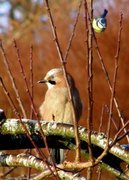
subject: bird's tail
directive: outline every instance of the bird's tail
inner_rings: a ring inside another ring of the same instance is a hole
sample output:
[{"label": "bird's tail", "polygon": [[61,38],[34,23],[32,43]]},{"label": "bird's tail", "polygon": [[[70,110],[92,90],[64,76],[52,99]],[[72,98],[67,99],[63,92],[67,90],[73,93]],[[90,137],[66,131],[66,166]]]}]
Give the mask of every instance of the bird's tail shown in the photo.
[{"label": "bird's tail", "polygon": [[62,163],[64,161],[65,157],[64,153],[64,149],[61,149],[57,148],[59,149],[55,148],[53,149],[52,150],[52,157],[55,163],[58,164]]}]

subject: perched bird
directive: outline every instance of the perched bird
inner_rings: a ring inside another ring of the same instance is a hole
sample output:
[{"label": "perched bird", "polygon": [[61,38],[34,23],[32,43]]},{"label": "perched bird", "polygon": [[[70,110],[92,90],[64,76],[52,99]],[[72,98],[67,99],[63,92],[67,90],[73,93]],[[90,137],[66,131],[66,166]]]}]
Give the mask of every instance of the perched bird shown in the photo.
[{"label": "perched bird", "polygon": [[[60,68],[57,68],[50,70],[42,80],[38,81],[38,83],[46,83],[48,87],[48,89],[45,95],[45,98],[43,102],[39,108],[39,111],[42,119],[44,120],[53,121],[70,124],[73,124],[73,118],[74,118],[72,109],[72,105],[70,101],[69,100],[69,96],[68,91],[62,69]],[[81,102],[79,93],[75,85],[75,83],[71,75],[69,74],[68,73],[68,78],[70,86],[71,91],[73,98],[75,109],[75,116],[77,121],[78,121],[82,113],[82,104]],[[52,155],[56,163],[59,163],[63,161],[64,159],[64,151],[61,155],[59,152],[59,149],[55,149],[57,150],[53,150],[53,154]]]},{"label": "perched bird", "polygon": [[99,33],[105,31],[106,27],[107,27],[107,23],[106,16],[108,12],[105,8],[104,11],[102,15],[93,19],[92,24],[92,26],[96,33],[97,32]]}]

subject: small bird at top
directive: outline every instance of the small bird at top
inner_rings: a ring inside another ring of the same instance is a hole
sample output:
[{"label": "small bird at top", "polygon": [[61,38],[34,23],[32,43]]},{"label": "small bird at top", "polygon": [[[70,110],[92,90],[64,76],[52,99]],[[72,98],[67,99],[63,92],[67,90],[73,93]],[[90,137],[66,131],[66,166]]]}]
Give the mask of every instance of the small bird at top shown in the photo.
[{"label": "small bird at top", "polygon": [[96,32],[100,33],[104,31],[105,31],[106,27],[107,27],[107,23],[106,16],[108,12],[105,8],[103,14],[98,17],[94,18],[92,22],[92,26],[95,31]]},{"label": "small bird at top", "polygon": [[[42,119],[45,120],[50,121],[54,121],[69,124],[73,124],[73,120],[74,116],[73,114],[72,105],[69,99],[69,95],[66,83],[63,72],[61,68],[55,68],[51,70],[50,70],[42,80],[38,81],[38,83],[43,83],[47,84],[48,88],[47,92],[46,92],[44,100],[39,108],[39,111]],[[68,78],[70,86],[71,91],[73,98],[75,110],[75,117],[78,122],[82,113],[82,105],[79,93],[75,85],[75,83],[71,75],[69,74],[68,73]],[[63,153],[59,153],[61,152],[60,149],[53,149],[52,154],[53,158],[57,164],[63,161],[64,159],[64,151],[62,150]]]}]

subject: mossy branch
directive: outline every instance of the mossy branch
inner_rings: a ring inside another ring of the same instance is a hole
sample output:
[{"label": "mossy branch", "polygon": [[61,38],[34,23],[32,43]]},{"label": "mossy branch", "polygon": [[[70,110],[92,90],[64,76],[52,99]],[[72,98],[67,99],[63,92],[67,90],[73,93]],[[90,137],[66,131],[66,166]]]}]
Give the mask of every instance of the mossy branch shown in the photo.
[{"label": "mossy branch", "polygon": [[[6,119],[2,125],[1,123],[0,132],[0,150],[16,149],[20,149],[33,148],[33,145],[28,138],[25,131],[22,126],[19,119]],[[55,122],[40,121],[41,126],[43,131],[47,138],[48,146],[50,148],[52,148],[56,146],[56,148],[61,148],[75,150],[74,130],[74,126],[73,125],[57,123]],[[128,152],[121,148],[121,147],[117,142],[117,144],[110,148],[109,152],[99,163],[100,165],[109,171],[111,168],[115,169],[111,172],[120,176],[122,172],[120,165],[121,162],[125,162],[125,163],[129,164],[129,152]],[[22,121],[25,125],[35,144],[39,147],[45,147],[42,137],[41,137],[39,124],[37,120],[23,119],[22,120]],[[91,135],[91,139],[92,145],[93,155],[95,159],[102,153],[104,148],[105,148],[107,140],[107,137],[102,133],[98,133],[94,131]],[[87,129],[85,128],[80,126],[79,128],[79,132],[81,143],[81,150],[88,158],[88,148],[87,144],[88,140],[88,136]],[[87,163],[87,162],[83,163],[79,162],[78,167],[74,162],[73,164],[68,162],[64,164],[59,167],[65,169],[76,169],[80,170],[84,168],[87,168]],[[113,143],[110,139],[109,144]],[[92,164],[88,164],[90,166],[92,166]],[[115,172],[118,171],[118,173]],[[54,143],[51,142],[56,142]]]}]

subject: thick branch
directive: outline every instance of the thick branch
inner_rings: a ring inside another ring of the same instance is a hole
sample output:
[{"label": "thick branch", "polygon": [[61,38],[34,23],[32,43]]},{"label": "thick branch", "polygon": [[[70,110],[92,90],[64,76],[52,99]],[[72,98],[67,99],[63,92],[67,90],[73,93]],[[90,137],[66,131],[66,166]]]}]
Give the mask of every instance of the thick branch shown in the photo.
[{"label": "thick branch", "polygon": [[[28,138],[25,131],[20,122],[18,119],[7,119],[2,125],[1,123],[0,136],[0,141],[1,147],[0,145],[0,150],[15,149],[33,148],[33,144],[31,142]],[[73,125],[57,123],[55,122],[40,121],[42,129],[47,138],[48,145],[49,149],[54,147],[75,150],[74,130],[74,126]],[[122,172],[120,167],[120,163],[123,161],[129,164],[129,152],[128,152],[121,148],[119,144],[118,144],[116,145],[115,145],[111,148],[109,153],[99,162],[98,163],[105,169],[109,171],[111,171],[118,176]],[[38,147],[45,147],[42,137],[41,137],[39,124],[36,120],[22,119],[23,124],[24,123],[34,142]],[[93,157],[96,159],[103,151],[106,145],[107,139],[105,135],[101,133],[93,132],[92,131],[91,138]],[[81,149],[86,157],[88,157],[88,134],[87,130],[83,127],[79,127],[79,131],[81,143]],[[60,168],[64,167],[70,169],[74,167],[75,169],[75,164],[66,163],[62,166],[61,164]],[[87,162],[82,164],[78,164],[79,169],[83,168],[87,168],[88,164]],[[113,143],[110,139],[109,144]],[[92,164],[89,165],[92,166]]]},{"label": "thick branch", "polygon": [[[47,168],[46,163],[45,163],[39,159],[33,156],[24,154],[15,155],[1,154],[0,157],[0,166],[19,167],[29,167],[37,169],[39,171],[43,171],[47,170],[47,172],[46,176],[51,175],[51,171],[48,169]],[[63,170],[58,170],[58,174],[61,179],[65,178],[72,179],[76,176],[77,180],[81,179],[80,178],[80,176],[79,178],[77,173],[76,175],[74,174],[69,172],[61,171]],[[52,170],[55,170],[53,169],[55,168],[51,167]]]},{"label": "thick branch", "polygon": [[[19,148],[24,148],[23,145],[24,143],[25,148],[29,147],[29,145],[31,149],[33,146],[30,141],[27,137],[26,133],[22,126],[19,119],[7,119],[1,126],[0,133],[1,139],[0,137],[0,141],[1,147],[0,145],[1,150],[8,148],[9,149],[13,149],[19,146],[21,147]],[[74,143],[74,126],[69,124],[65,124],[59,123],[54,122],[40,121],[42,129],[47,137],[48,145],[50,147],[54,147],[67,148],[67,147],[70,143]],[[39,124],[37,120],[22,119],[22,121],[26,126],[34,142],[40,147],[44,147],[43,141],[41,137]],[[97,146],[98,151],[95,153],[98,153],[100,148],[101,149],[100,151],[105,148],[107,139],[105,135],[102,133],[92,132],[91,137],[91,141],[93,146],[93,150]],[[129,153],[124,151],[125,150],[121,148],[119,144],[112,146],[112,148],[108,151],[112,154],[129,164]],[[81,143],[81,148],[86,150],[87,146],[88,136],[87,129],[83,127],[79,127],[79,131]],[[58,139],[59,143],[51,143],[52,138],[56,142]],[[15,142],[14,148],[11,146],[13,141]],[[111,144],[113,140],[109,140],[109,144]],[[24,140],[22,143],[22,139]]]}]

